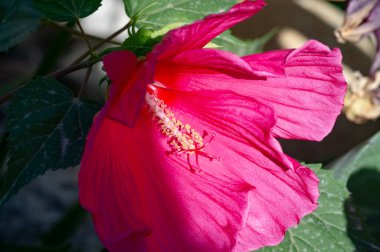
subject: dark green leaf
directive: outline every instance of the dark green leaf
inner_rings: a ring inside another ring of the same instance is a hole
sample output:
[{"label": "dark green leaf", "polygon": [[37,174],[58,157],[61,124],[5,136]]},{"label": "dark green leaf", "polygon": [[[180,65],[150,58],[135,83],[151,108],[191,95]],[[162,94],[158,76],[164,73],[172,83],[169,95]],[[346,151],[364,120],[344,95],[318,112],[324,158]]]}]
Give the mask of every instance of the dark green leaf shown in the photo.
[{"label": "dark green leaf", "polygon": [[263,36],[259,38],[251,40],[242,40],[232,35],[229,30],[225,32],[213,40],[213,43],[217,44],[221,49],[225,50],[230,51],[240,56],[244,56],[250,54],[262,52],[265,45],[277,32],[276,28],[272,30]]},{"label": "dark green leaf", "polygon": [[380,172],[380,132],[379,132],[371,138],[360,145],[354,148],[341,158],[336,161],[328,166],[334,170],[334,175],[341,180],[347,181],[349,177],[353,172],[358,170],[362,168],[372,168],[376,169]]},{"label": "dark green leaf", "polygon": [[213,13],[223,12],[238,2],[238,0],[224,0],[214,1],[192,0],[164,0],[160,1],[154,0],[124,0],[125,7],[128,17],[137,17],[137,27],[146,26],[154,29],[158,29],[166,25],[174,23],[189,23]]},{"label": "dark green leaf", "polygon": [[59,169],[77,165],[79,164],[87,133],[92,123],[92,119],[94,115],[99,109],[100,105],[93,102],[83,101],[73,96],[73,92],[54,79],[44,78],[39,78],[32,81],[17,93],[13,99],[9,107],[7,117],[7,127],[10,133],[8,140],[10,152],[10,158],[7,171],[2,180],[0,192],[0,204],[18,191],[23,186],[30,182],[29,181],[42,174],[49,169]]},{"label": "dark green leaf", "polygon": [[380,172],[369,168],[362,168],[351,175],[348,181],[347,186],[351,194],[350,198],[346,202],[346,212],[348,220],[348,233],[354,243],[355,243],[357,251],[380,251]]},{"label": "dark green leaf", "polygon": [[2,21],[4,22],[11,18],[18,10],[20,6],[24,4],[27,1],[25,0],[15,0],[10,3],[11,4],[8,10],[6,10],[5,16],[4,16]]},{"label": "dark green leaf", "polygon": [[380,251],[380,154],[380,131],[371,138],[355,148],[329,166],[334,172],[335,177],[345,183],[351,193],[351,197],[346,203],[346,208],[349,221],[349,234],[355,244],[358,251]]},{"label": "dark green leaf", "polygon": [[44,14],[46,17],[56,21],[65,21],[69,22],[81,18],[87,17],[98,9],[101,5],[101,0],[75,0],[68,1],[70,0],[33,0],[33,3],[40,12]]},{"label": "dark green leaf", "polygon": [[314,169],[320,180],[320,191],[319,206],[317,210],[302,219],[300,224],[297,227],[289,229],[284,240],[280,245],[273,247],[267,247],[260,250],[262,252],[273,251],[277,252],[288,251],[328,251],[341,252],[354,251],[354,246],[350,240],[346,232],[347,228],[347,224],[344,207],[344,202],[349,194],[345,187],[345,184],[334,179],[331,171],[320,169]]},{"label": "dark green leaf", "polygon": [[25,39],[28,34],[32,32],[38,27],[39,23],[39,13],[34,10],[28,3],[23,3],[23,1],[0,1],[0,9],[6,14],[1,16],[2,21],[0,24],[0,52],[6,51],[11,47],[19,43]]},{"label": "dark green leaf", "polygon": [[2,12],[1,18],[3,22],[6,21],[14,19],[23,18],[35,18],[37,19],[41,17],[40,13],[35,9],[32,5],[29,0],[18,0],[14,1],[0,0],[0,6],[1,14]]},{"label": "dark green leaf", "polygon": [[11,20],[4,22],[0,22],[0,52],[6,51],[11,47],[21,42],[29,33],[33,31],[37,28],[39,24],[39,20],[34,18],[29,18],[25,19]]},{"label": "dark green leaf", "polygon": [[13,93],[23,86],[28,81],[32,78],[31,77],[30,75],[26,75],[24,76],[20,76],[17,78],[8,82],[4,82],[1,84],[0,91],[0,97],[4,97]]}]

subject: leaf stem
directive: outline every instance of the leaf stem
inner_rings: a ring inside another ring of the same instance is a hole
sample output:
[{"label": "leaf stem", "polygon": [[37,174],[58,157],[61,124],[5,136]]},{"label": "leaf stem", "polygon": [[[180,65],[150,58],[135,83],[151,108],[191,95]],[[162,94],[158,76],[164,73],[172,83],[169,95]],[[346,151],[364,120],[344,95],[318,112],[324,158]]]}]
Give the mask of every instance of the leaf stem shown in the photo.
[{"label": "leaf stem", "polygon": [[[131,26],[131,22],[130,20],[127,24],[115,32],[113,33],[108,37],[98,43],[99,44],[94,45],[92,49],[95,50],[99,49],[102,46],[107,43],[109,43],[113,41],[111,40],[126,30]],[[88,50],[72,63],[71,65],[75,65],[81,62],[87,57],[91,54],[91,50]]]},{"label": "leaf stem", "polygon": [[[107,43],[112,43],[120,45],[121,44],[111,40],[117,36],[122,33],[126,30],[130,28],[133,23],[132,18],[128,23],[118,30],[113,33],[108,37],[104,39],[98,37],[85,34],[83,29],[78,20],[77,22],[78,26],[81,32],[69,28],[65,26],[62,26],[53,22],[47,22],[47,24],[52,26],[66,31],[85,40],[89,50],[87,51],[71,64],[69,67],[52,72],[44,76],[57,79],[66,75],[73,72],[86,68],[91,69],[87,71],[84,84],[81,86],[81,90],[79,92],[79,96],[82,95],[83,91],[86,87],[92,70],[93,65],[101,61],[101,58],[90,59],[84,62],[81,62],[90,55],[95,50],[96,50]],[[13,90],[0,98],[0,104],[5,101],[12,97],[14,93],[25,85],[19,85],[21,86]],[[101,41],[97,44],[91,46],[89,39]]]},{"label": "leaf stem", "polygon": [[88,68],[92,67],[93,65],[101,61],[101,58],[96,58],[98,59],[94,59],[83,62],[82,63],[70,66],[64,69],[58,70],[46,75],[48,77],[55,78],[59,78],[72,72],[77,71],[81,69]]},{"label": "leaf stem", "polygon": [[88,48],[91,55],[94,52],[91,44],[85,32],[84,31],[84,30],[80,23],[79,19],[77,19],[76,22],[78,26],[81,33],[82,37],[87,45]]},{"label": "leaf stem", "polygon": [[[48,21],[43,23],[49,25],[52,27],[63,30],[67,32],[68,32],[74,36],[81,38],[82,38],[82,33],[74,29],[70,28],[69,27],[60,25],[54,22]],[[88,38],[88,39],[96,41],[101,41],[105,40],[103,38],[92,35],[86,34]],[[109,42],[118,45],[120,45],[121,44],[115,41],[111,41]]]}]

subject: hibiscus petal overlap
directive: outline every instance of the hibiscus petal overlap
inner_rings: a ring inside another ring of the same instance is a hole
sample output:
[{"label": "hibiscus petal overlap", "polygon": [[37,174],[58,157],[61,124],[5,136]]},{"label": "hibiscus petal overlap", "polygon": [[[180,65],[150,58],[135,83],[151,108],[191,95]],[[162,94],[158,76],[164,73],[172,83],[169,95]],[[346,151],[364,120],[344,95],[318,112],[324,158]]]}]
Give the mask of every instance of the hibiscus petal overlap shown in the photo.
[{"label": "hibiscus petal overlap", "polygon": [[144,60],[139,60],[129,52],[117,51],[104,57],[104,66],[112,82],[108,101],[95,120],[88,136],[79,178],[80,202],[92,215],[97,233],[109,252],[138,251],[247,251],[265,246],[279,244],[288,228],[297,225],[301,218],[316,209],[318,196],[318,180],[313,171],[285,155],[275,137],[315,140],[320,140],[329,132],[341,108],[346,84],[342,74],[340,53],[313,40],[297,50],[283,50],[247,56],[242,58],[225,51],[202,48],[212,39],[226,29],[258,12],[265,4],[263,0],[252,1],[248,0],[234,6],[226,13],[212,15],[192,24],[170,31]]},{"label": "hibiscus petal overlap", "polygon": [[[80,198],[81,204],[92,213],[96,229],[104,245],[111,251],[128,251],[138,245],[137,251],[191,251],[208,251],[212,250],[229,251],[235,246],[237,233],[244,225],[248,209],[248,199],[247,192],[253,188],[237,176],[229,174],[217,174],[208,172],[200,173],[190,173],[186,159],[165,156],[168,146],[166,141],[156,126],[151,124],[150,117],[141,117],[134,128],[129,128],[115,121],[99,117],[97,123],[99,128],[93,146],[86,151],[98,153],[98,159],[90,158],[89,154],[85,153],[82,166],[96,169],[82,169],[80,180],[81,185]],[[155,137],[155,141],[151,142],[147,136]],[[212,214],[209,209],[215,209]],[[108,167],[115,167],[111,171]],[[125,145],[131,142],[136,144]],[[102,148],[105,143],[108,147]]]},{"label": "hibiscus petal overlap", "polygon": [[[226,89],[255,98],[273,108],[278,115],[277,124],[273,133],[282,138],[316,140],[320,140],[331,130],[343,104],[343,95],[346,90],[346,83],[342,75],[341,55],[338,49],[331,50],[317,41],[310,41],[301,48],[294,50],[282,50],[266,53],[250,55],[242,58],[251,66],[252,71],[238,71],[238,67],[234,72],[227,67],[223,72],[213,66],[207,68],[195,58],[190,62],[191,57],[184,63],[167,61],[158,63],[155,79],[173,88],[183,90],[191,90],[206,89],[210,90],[221,89]],[[252,76],[253,72],[259,74],[269,73],[265,79]],[[230,66],[237,63],[230,57]],[[186,53],[191,56],[192,51]],[[218,58],[214,57],[217,63]]]}]

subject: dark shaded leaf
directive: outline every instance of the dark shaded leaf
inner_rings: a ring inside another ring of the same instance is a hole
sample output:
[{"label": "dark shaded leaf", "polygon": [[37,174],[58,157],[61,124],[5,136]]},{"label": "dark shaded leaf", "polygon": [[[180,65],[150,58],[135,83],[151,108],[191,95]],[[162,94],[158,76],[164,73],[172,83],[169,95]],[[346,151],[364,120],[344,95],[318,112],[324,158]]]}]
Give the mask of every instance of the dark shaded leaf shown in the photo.
[{"label": "dark shaded leaf", "polygon": [[10,159],[8,163],[8,168],[2,180],[0,192],[0,204],[14,194],[23,186],[39,175],[41,175],[49,169],[60,169],[74,166],[79,164],[87,133],[92,123],[92,119],[95,113],[100,109],[100,105],[93,102],[80,100],[74,96],[70,90],[59,82],[53,79],[45,78],[39,78],[32,81],[17,93],[12,100],[8,110],[7,119],[7,127],[10,133],[8,138],[10,153]]},{"label": "dark shaded leaf", "polygon": [[2,21],[4,22],[11,18],[26,1],[27,0],[13,0],[15,1],[11,1],[9,8],[7,9]]},{"label": "dark shaded leaf", "polygon": [[334,170],[334,176],[339,179],[343,181],[347,181],[351,174],[356,171],[362,168],[366,168],[370,167],[380,171],[380,132],[374,135],[374,136],[358,146],[354,148],[342,157],[327,167]]},{"label": "dark shaded leaf", "polygon": [[39,13],[34,10],[29,4],[24,1],[0,1],[0,8],[4,15],[1,16],[0,29],[0,52],[6,51],[11,47],[21,42],[32,32],[39,26]]},{"label": "dark shaded leaf", "polygon": [[39,19],[30,18],[26,19],[11,20],[0,23],[0,52],[6,51],[11,47],[21,42],[26,36],[37,28],[39,24]]},{"label": "dark shaded leaf", "polygon": [[0,0],[0,6],[1,14],[2,12],[1,18],[3,22],[14,19],[25,18],[35,18],[37,19],[41,17],[40,13],[36,10],[29,0],[18,0],[14,1]]},{"label": "dark shaded leaf", "polygon": [[336,161],[328,167],[333,170],[335,178],[347,184],[348,189],[351,193],[351,197],[347,199],[345,204],[349,230],[348,231],[349,235],[356,246],[357,251],[380,251],[380,131],[371,138],[355,148]]},{"label": "dark shaded leaf", "polygon": [[81,18],[87,17],[98,9],[101,5],[101,0],[77,0],[73,1],[65,0],[32,0],[35,7],[46,17],[53,20],[58,21],[65,21],[69,22]]}]

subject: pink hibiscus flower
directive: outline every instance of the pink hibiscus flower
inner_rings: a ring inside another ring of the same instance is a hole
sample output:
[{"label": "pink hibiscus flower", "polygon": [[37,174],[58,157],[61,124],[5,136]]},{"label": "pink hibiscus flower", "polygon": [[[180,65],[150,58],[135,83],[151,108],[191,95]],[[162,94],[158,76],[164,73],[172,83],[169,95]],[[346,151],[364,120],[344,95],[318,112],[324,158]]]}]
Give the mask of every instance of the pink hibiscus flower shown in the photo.
[{"label": "pink hibiscus flower", "polygon": [[80,204],[91,213],[97,233],[109,252],[142,251],[247,251],[265,246],[278,244],[283,238],[287,228],[297,225],[301,218],[316,209],[318,196],[318,179],[312,171],[284,154],[276,138],[320,140],[330,131],[341,109],[346,86],[342,73],[340,52],[336,49],[332,51],[316,41],[311,41],[299,49],[277,51],[240,57],[226,51],[204,48],[215,36],[257,12],[265,5],[263,0],[241,2],[227,12],[209,16],[195,23],[170,31],[144,60],[140,60],[130,51],[116,51],[103,58],[104,66],[112,82],[109,100],[95,119],[87,140],[79,177]]}]

